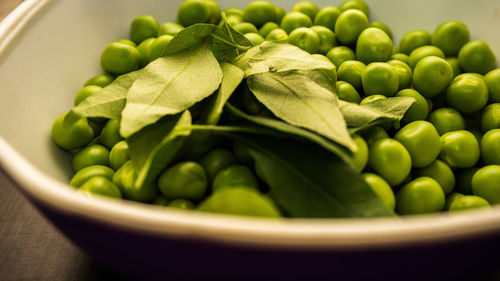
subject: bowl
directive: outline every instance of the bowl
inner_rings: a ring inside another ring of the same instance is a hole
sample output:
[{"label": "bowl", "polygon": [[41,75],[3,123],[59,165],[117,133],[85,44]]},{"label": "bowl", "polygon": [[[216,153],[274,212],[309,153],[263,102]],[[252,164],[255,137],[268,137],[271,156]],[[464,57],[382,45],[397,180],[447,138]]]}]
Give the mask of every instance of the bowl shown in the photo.
[{"label": "bowl", "polygon": [[[50,137],[50,126],[57,117],[71,108],[73,97],[86,79],[101,72],[98,61],[102,50],[109,42],[127,37],[130,21],[138,15],[151,14],[161,22],[172,21],[182,0],[166,1],[100,0],[26,0],[0,24],[0,166],[12,179],[31,202],[62,232],[78,246],[100,262],[137,280],[173,278],[177,280],[203,278],[225,280],[306,280],[322,278],[344,280],[360,280],[373,279],[398,280],[465,279],[498,270],[500,245],[500,207],[496,206],[491,210],[470,211],[454,214],[442,214],[384,219],[331,219],[315,220],[293,219],[270,220],[165,209],[138,203],[99,198],[88,198],[68,187],[67,183],[71,175],[70,157],[55,146]],[[454,19],[465,22],[471,30],[472,38],[486,40],[500,58],[500,37],[494,27],[500,25],[500,2],[493,0],[423,0],[419,1],[367,0],[372,10],[371,20],[384,20],[393,30],[396,42],[408,30],[423,29],[432,32],[441,21]],[[243,7],[250,1],[219,1],[222,7],[236,6]],[[276,0],[273,2],[290,10],[293,2]],[[340,1],[316,1],[319,6],[339,5]]]}]

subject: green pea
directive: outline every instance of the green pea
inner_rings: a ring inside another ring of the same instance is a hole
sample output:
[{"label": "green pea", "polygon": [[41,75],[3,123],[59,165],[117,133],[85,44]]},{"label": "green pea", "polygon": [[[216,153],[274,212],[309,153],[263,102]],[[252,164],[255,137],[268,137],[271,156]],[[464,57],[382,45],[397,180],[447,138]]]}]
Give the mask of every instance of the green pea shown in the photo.
[{"label": "green pea", "polygon": [[300,12],[293,12],[293,11],[284,16],[282,20],[280,25],[281,29],[285,30],[287,34],[289,34],[294,30],[301,27],[308,27],[312,26],[312,22],[311,18],[304,14]]},{"label": "green pea", "polygon": [[254,45],[258,45],[265,41],[264,40],[264,39],[260,34],[256,33],[247,33],[243,35]]},{"label": "green pea", "polygon": [[139,53],[140,67],[143,67],[149,63],[148,57],[147,56],[152,44],[156,41],[156,38],[148,38],[140,43],[137,49]]},{"label": "green pea", "polygon": [[473,74],[466,73],[456,76],[446,90],[446,100],[449,105],[463,114],[468,114],[480,111],[488,102],[488,89],[483,78]]},{"label": "green pea", "polygon": [[383,99],[387,99],[387,97],[383,95],[378,95],[374,94],[376,95],[371,95],[366,97],[361,100],[360,105],[364,105],[368,103],[374,102],[374,101]]},{"label": "green pea", "polygon": [[208,181],[212,182],[215,177],[217,173],[230,166],[236,164],[236,160],[233,154],[227,150],[223,149],[214,149],[208,153],[199,160],[199,164],[204,168]]},{"label": "green pea", "polygon": [[139,44],[146,39],[156,37],[158,32],[159,26],[158,22],[153,16],[149,15],[144,15],[135,18],[131,23],[130,32],[130,38],[135,44]]},{"label": "green pea", "polygon": [[167,35],[176,36],[179,32],[183,30],[184,28],[183,26],[177,23],[173,22],[164,22],[159,28],[156,36],[159,37],[163,35]]},{"label": "green pea", "polygon": [[478,142],[475,137],[471,132],[463,130],[458,131],[449,132],[442,135],[441,137],[442,149],[440,155],[440,159],[452,167],[463,168],[468,168],[472,167],[476,164],[479,159],[480,155],[480,150]]},{"label": "green pea", "polygon": [[271,41],[287,41],[288,39],[288,35],[285,30],[281,29],[282,28],[278,28],[273,30],[266,36],[266,38],[264,39]]},{"label": "green pea", "polygon": [[128,145],[126,141],[122,140],[114,145],[111,150],[109,156],[109,162],[111,167],[115,170],[117,170],[125,164],[130,158],[129,149]]},{"label": "green pea", "polygon": [[449,63],[452,68],[453,72],[453,76],[454,78],[459,75],[463,73],[462,69],[460,67],[458,60],[458,58],[454,57],[446,57],[445,60]]},{"label": "green pea", "polygon": [[381,139],[388,138],[389,138],[387,131],[383,128],[379,126],[372,126],[370,127],[359,131],[359,135],[363,137],[363,138],[366,142],[369,148],[374,142],[375,142]]},{"label": "green pea", "polygon": [[215,0],[205,0],[205,3],[208,7],[209,12],[209,16],[208,23],[213,24],[218,24],[220,20],[221,16],[221,12],[220,8],[218,4]]},{"label": "green pea", "polygon": [[363,62],[353,60],[349,60],[341,64],[337,71],[338,75],[338,80],[347,82],[353,86],[358,91],[362,90],[363,88],[361,77],[364,70],[366,66]]},{"label": "green pea", "polygon": [[356,9],[362,11],[368,18],[370,14],[370,10],[368,5],[362,0],[345,0],[339,7],[339,8],[341,11],[345,11],[349,9]]},{"label": "green pea", "polygon": [[401,90],[410,88],[412,81],[413,74],[411,68],[405,63],[399,60],[389,60],[387,63],[393,67],[397,72],[399,77],[399,88],[397,89]]},{"label": "green pea", "polygon": [[467,27],[464,23],[457,21],[446,21],[439,25],[435,30],[433,34],[431,39],[431,43],[441,49],[446,56],[456,56],[461,48],[469,41],[470,35],[469,31]]},{"label": "green pea", "polygon": [[481,143],[481,158],[484,163],[488,165],[500,165],[500,129],[494,129],[487,132],[482,136]]},{"label": "green pea", "polygon": [[364,179],[368,184],[377,196],[384,204],[389,210],[394,211],[396,203],[394,192],[390,186],[384,179],[377,175],[372,173],[364,173],[363,176]]},{"label": "green pea", "polygon": [[341,12],[337,7],[331,6],[326,6],[319,11],[314,19],[314,25],[318,25],[323,26],[333,31],[335,27],[335,24]]},{"label": "green pea", "polygon": [[173,200],[169,203],[168,203],[167,207],[171,208],[187,210],[191,210],[195,209],[195,205],[190,201],[185,199],[177,199]]},{"label": "green pea", "polygon": [[350,60],[355,60],[356,58],[354,52],[351,48],[344,46],[338,46],[331,49],[330,49],[326,55],[329,60],[335,65],[337,69],[340,67],[343,62]]},{"label": "green pea", "polygon": [[405,185],[396,195],[396,210],[402,215],[410,215],[440,212],[445,207],[445,195],[442,188],[440,186],[435,180],[429,177],[420,177]]},{"label": "green pea", "polygon": [[323,26],[319,26],[315,25],[310,28],[312,30],[317,34],[320,40],[319,53],[324,54],[326,54],[329,50],[337,45],[336,36],[331,30]]},{"label": "green pea", "polygon": [[258,33],[258,30],[256,26],[251,23],[247,22],[243,22],[235,25],[233,27],[235,30],[243,34],[250,33]]},{"label": "green pea", "polygon": [[161,195],[156,196],[151,203],[151,204],[159,206],[167,206],[169,204],[170,200],[167,199],[167,198],[160,194]]},{"label": "green pea", "polygon": [[84,87],[87,86],[93,85],[101,87],[104,87],[110,84],[114,81],[114,77],[111,75],[106,73],[104,74],[100,74],[95,76],[91,78],[85,82]]},{"label": "green pea", "polygon": [[178,21],[181,25],[186,27],[198,23],[208,23],[211,18],[211,9],[207,3],[209,1],[201,0],[187,0],[180,5],[178,9],[177,16]]},{"label": "green pea", "polygon": [[121,199],[122,197],[120,190],[106,177],[102,176],[94,176],[86,181],[78,190],[86,194],[91,195],[97,195]]},{"label": "green pea", "polygon": [[[391,55],[390,60],[397,60],[402,62],[408,65],[409,63],[409,56],[405,54],[401,53],[395,53]],[[410,69],[411,71],[411,68]]]},{"label": "green pea", "polygon": [[213,192],[220,190],[224,188],[231,188],[237,186],[243,186],[251,188],[258,189],[258,182],[256,177],[252,171],[248,168],[244,166],[238,165],[233,165],[219,172],[215,177],[212,186]]},{"label": "green pea", "polygon": [[205,194],[207,186],[207,179],[202,166],[195,162],[188,161],[179,163],[167,169],[161,173],[158,179],[158,186],[160,190],[165,197],[170,199],[179,198],[188,199],[196,201],[200,200]]},{"label": "green pea", "polygon": [[94,85],[87,85],[89,86],[85,86],[75,95],[74,102],[74,106],[76,106],[82,102],[84,100],[90,96],[95,94],[101,91],[102,89],[102,87]]},{"label": "green pea", "polygon": [[382,22],[378,21],[374,21],[370,23],[369,26],[372,27],[378,28],[385,32],[389,37],[392,41],[393,35],[393,34],[389,26]]},{"label": "green pea", "polygon": [[272,31],[279,28],[279,26],[277,23],[273,22],[266,22],[259,30],[259,34],[263,37],[265,38]]},{"label": "green pea", "polygon": [[126,39],[121,39],[116,41],[115,42],[115,43],[119,43],[128,45],[134,47],[138,46],[137,45],[137,44],[130,40]]},{"label": "green pea", "polygon": [[260,27],[267,22],[275,21],[276,17],[276,10],[274,6],[271,2],[267,1],[263,1],[259,0],[260,1],[254,1],[249,3],[246,7],[244,11],[243,18],[244,20],[253,24]]},{"label": "green pea", "polygon": [[446,197],[444,210],[449,210],[450,207],[453,202],[454,201],[459,198],[464,196],[463,194],[455,192],[453,192]]},{"label": "green pea", "polygon": [[336,84],[337,94],[339,98],[340,99],[345,101],[359,104],[361,102],[361,98],[359,94],[353,86],[349,83],[342,81],[337,81]]},{"label": "green pea", "polygon": [[88,166],[78,171],[72,178],[69,184],[74,187],[79,187],[89,179],[96,176],[103,176],[111,180],[114,174],[114,171],[110,168],[106,166],[100,165],[95,165],[91,166]]},{"label": "green pea", "polygon": [[243,164],[247,166],[253,166],[254,164],[254,160],[249,150],[246,146],[239,142],[234,142],[232,148],[234,155],[238,162]]},{"label": "green pea", "polygon": [[111,119],[106,122],[106,124],[102,130],[101,134],[100,139],[103,145],[110,149],[117,143],[123,139],[120,134],[119,131],[120,127],[120,123],[119,121],[114,119]]},{"label": "green pea", "polygon": [[449,207],[449,212],[455,211],[459,211],[475,209],[484,208],[489,208],[490,204],[484,199],[478,196],[470,195],[465,195],[467,196],[462,196],[452,201]]},{"label": "green pea", "polygon": [[74,155],[72,163],[73,170],[76,172],[88,166],[96,165],[100,165],[109,166],[109,151],[106,147],[97,144],[93,144],[84,148]]},{"label": "green pea", "polygon": [[465,123],[464,119],[460,113],[456,110],[452,108],[440,108],[430,113],[428,120],[430,122],[435,126],[439,134],[442,135],[449,132],[457,131],[465,129]]},{"label": "green pea", "polygon": [[465,72],[469,72],[478,73],[484,75],[495,68],[496,62],[496,58],[494,54],[489,46],[486,42],[479,40],[474,40],[465,44],[460,50],[458,54],[458,59],[460,66]]},{"label": "green pea", "polygon": [[173,36],[171,35],[162,35],[153,41],[149,47],[147,51],[147,55],[146,55],[148,63],[154,60],[163,56],[167,47],[173,38]]},{"label": "green pea", "polygon": [[86,145],[92,141],[94,137],[94,132],[88,122],[86,118],[83,118],[71,112],[68,112],[58,117],[54,122],[51,129],[51,134],[54,141],[57,145],[64,149],[69,150],[77,149]]},{"label": "green pea", "polygon": [[399,142],[393,139],[387,138],[383,138],[372,143],[369,148],[369,165],[374,170],[388,182],[392,187],[399,184],[410,174],[412,160],[410,155],[406,148]]},{"label": "green pea", "polygon": [[365,95],[372,95],[379,94],[383,95],[387,97],[394,96],[397,91],[399,87],[399,76],[396,70],[390,65],[386,63],[374,62],[367,65],[363,71],[362,76],[362,83]]},{"label": "green pea", "polygon": [[320,42],[320,38],[311,28],[301,27],[294,30],[289,34],[288,39],[288,43],[296,46],[312,54],[319,52]]},{"label": "green pea", "polygon": [[453,190],[456,182],[454,173],[449,166],[445,163],[439,160],[436,160],[427,166],[422,168],[415,171],[415,175],[419,177],[428,177],[432,178],[437,181],[443,190],[445,194],[450,194]]},{"label": "green pea", "polygon": [[500,165],[490,165],[479,169],[474,175],[471,182],[473,193],[474,195],[479,196],[487,200],[491,205],[500,203]]},{"label": "green pea", "polygon": [[[449,63],[440,57],[433,56],[429,56],[420,60],[415,67],[413,73],[413,83],[416,90],[422,95],[427,98],[435,97],[445,90],[453,79],[453,71]],[[411,62],[411,55],[410,60]]]},{"label": "green pea", "polygon": [[437,158],[441,151],[441,143],[439,134],[433,125],[429,122],[421,120],[419,121],[415,121],[403,127],[395,134],[394,139],[398,141],[405,146],[411,157],[412,163],[412,167],[421,168],[430,165]]},{"label": "green pea", "polygon": [[483,110],[481,118],[481,128],[483,132],[487,132],[487,131],[500,128],[500,103],[494,103],[489,105]]},{"label": "green pea", "polygon": [[350,9],[342,12],[339,16],[336,22],[335,27],[335,32],[338,40],[341,44],[346,45],[354,45],[362,31],[368,27],[368,18],[364,13],[359,10],[355,9]]},{"label": "green pea", "polygon": [[432,56],[440,58],[444,60],[445,56],[443,52],[438,48],[434,46],[430,45],[426,45],[428,46],[422,46],[417,48],[410,53],[409,58],[409,65],[412,70],[414,70],[419,61],[423,59],[424,58]]},{"label": "green pea", "polygon": [[275,9],[276,17],[274,21],[274,22],[279,23],[281,23],[282,20],[286,13],[286,12],[282,7],[276,6],[275,5]]},{"label": "green pea", "polygon": [[403,89],[396,93],[395,97],[410,97],[415,99],[415,101],[405,113],[401,121],[404,125],[418,120],[425,120],[429,113],[429,105],[426,99],[417,91],[413,89]]},{"label": "green pea", "polygon": [[364,139],[360,136],[356,134],[352,136],[352,137],[356,145],[356,149],[353,152],[353,162],[356,169],[359,172],[363,171],[366,166],[368,162],[369,152],[368,146]]},{"label": "green pea", "polygon": [[101,65],[104,70],[111,73],[119,75],[134,71],[138,68],[140,60],[140,56],[138,50],[134,47],[126,44],[114,42],[106,46],[102,53],[101,58]]},{"label": "green pea", "polygon": [[422,30],[414,30],[408,32],[404,35],[403,36],[400,41],[400,52],[409,55],[416,49],[423,46],[430,45],[431,43],[431,35],[428,31]]},{"label": "green pea", "polygon": [[392,40],[390,38],[385,32],[378,28],[370,27],[363,30],[359,35],[356,45],[356,58],[366,64],[374,62],[385,62],[391,57],[393,48]]},{"label": "green pea", "polygon": [[[233,26],[238,24],[244,22],[243,17],[238,15],[230,15],[226,17],[226,21],[229,25]],[[223,22],[219,23],[222,24],[222,23]]]},{"label": "green pea", "polygon": [[198,210],[205,212],[218,213],[236,215],[263,217],[281,217],[280,212],[271,200],[265,196],[250,188],[246,187],[233,187],[235,188],[223,189],[214,193],[200,203]]},{"label": "green pea", "polygon": [[500,69],[494,69],[487,73],[484,78],[488,88],[489,92],[490,102],[495,103],[500,103]]},{"label": "green pea", "polygon": [[243,17],[244,11],[243,9],[236,7],[229,7],[231,8],[227,8],[223,11],[226,15],[227,16],[235,15]]},{"label": "green pea", "polygon": [[132,161],[129,160],[117,170],[113,176],[113,183],[119,188],[121,192],[124,197],[136,201],[145,202],[149,202],[156,198],[157,193],[159,189],[152,183],[145,183],[141,185],[136,184],[137,175],[134,168]]},{"label": "green pea", "polygon": [[293,12],[300,12],[305,14],[312,20],[314,20],[319,11],[319,8],[313,2],[309,1],[300,1],[295,4],[292,9]]}]

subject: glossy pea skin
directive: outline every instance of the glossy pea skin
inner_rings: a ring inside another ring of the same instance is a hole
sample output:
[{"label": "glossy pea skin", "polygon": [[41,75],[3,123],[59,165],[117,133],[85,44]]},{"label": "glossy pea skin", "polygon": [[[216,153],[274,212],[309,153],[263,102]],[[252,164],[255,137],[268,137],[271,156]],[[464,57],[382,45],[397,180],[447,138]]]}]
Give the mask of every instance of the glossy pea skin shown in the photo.
[{"label": "glossy pea skin", "polygon": [[368,27],[368,18],[364,13],[359,10],[354,9],[350,9],[342,12],[339,16],[336,22],[335,27],[335,32],[338,40],[341,44],[346,45],[354,45],[362,31]]},{"label": "glossy pea skin", "polygon": [[350,9],[356,9],[362,11],[368,18],[370,14],[370,10],[369,7],[366,2],[365,2],[362,0],[346,0],[340,4],[339,8],[342,12],[343,11]]},{"label": "glossy pea skin", "polygon": [[233,27],[235,30],[243,34],[250,33],[258,33],[258,29],[257,28],[254,24],[247,22],[243,22],[235,25]]},{"label": "glossy pea skin", "polygon": [[221,10],[218,4],[215,0],[205,0],[205,4],[208,6],[209,12],[209,21],[208,23],[212,24],[216,24],[220,22],[221,16]]},{"label": "glossy pea skin", "polygon": [[480,150],[481,148],[481,158],[484,163],[488,165],[500,165],[500,129],[494,129],[487,132],[482,136]]},{"label": "glossy pea skin", "polygon": [[226,15],[227,16],[235,15],[240,16],[242,17],[244,13],[244,10],[240,8],[236,7],[231,7],[227,8],[223,11]]},{"label": "glossy pea skin", "polygon": [[372,27],[381,29],[385,33],[388,35],[391,40],[392,40],[393,36],[392,32],[389,26],[382,22],[378,21],[372,21],[374,22],[370,22],[369,26]]},{"label": "glossy pea skin", "polygon": [[97,144],[93,144],[86,147],[77,152],[74,156],[72,160],[72,169],[76,172],[88,166],[96,165],[100,165],[109,166],[109,150],[105,147],[101,145]]},{"label": "glossy pea skin", "polygon": [[460,67],[458,60],[458,58],[454,57],[446,57],[445,60],[449,63],[452,68],[453,72],[453,76],[454,78],[459,75],[463,73],[462,69]]},{"label": "glossy pea skin", "polygon": [[113,176],[112,182],[119,188],[124,198],[127,198],[131,200],[142,202],[149,202],[156,198],[158,192],[158,188],[153,184],[144,184],[140,186],[136,185],[137,175],[133,166],[132,161],[129,160],[117,170]]},{"label": "glossy pea skin", "polygon": [[[244,22],[243,17],[238,15],[230,15],[226,17],[226,21],[229,25],[233,26],[240,23]],[[221,23],[222,25],[222,22]]]},{"label": "glossy pea skin", "polygon": [[378,95],[377,94],[373,95],[367,96],[361,100],[360,105],[364,105],[368,103],[374,102],[374,101],[383,99],[387,99],[387,97],[383,95]]},{"label": "glossy pea skin", "polygon": [[446,100],[449,105],[463,114],[468,114],[480,111],[488,102],[488,89],[483,78],[477,75],[468,73],[464,73],[455,77],[449,86],[446,91]]},{"label": "glossy pea skin", "polygon": [[395,134],[394,139],[398,141],[405,146],[411,157],[412,163],[412,167],[421,168],[430,165],[439,156],[441,149],[441,143],[439,134],[433,125],[429,121],[418,120],[420,121],[415,121],[403,127]]},{"label": "glossy pea skin", "polygon": [[413,73],[413,83],[416,90],[426,98],[431,98],[437,96],[447,88],[453,78],[453,71],[449,63],[439,57],[433,56],[429,56],[420,60],[415,67]]},{"label": "glossy pea skin", "polygon": [[92,196],[93,195],[97,195],[115,198],[121,199],[122,195],[119,189],[114,185],[112,181],[106,177],[102,176],[94,176],[86,181],[78,190]]},{"label": "glossy pea skin", "polygon": [[288,39],[288,35],[285,30],[281,29],[282,28],[278,28],[273,30],[265,37],[266,40],[273,41],[287,41]]},{"label": "glossy pea skin", "polygon": [[487,43],[483,41],[479,40],[474,40],[465,44],[460,50],[458,54],[458,59],[460,66],[465,72],[469,72],[478,73],[484,75],[495,68],[496,61],[496,57]]},{"label": "glossy pea skin", "polygon": [[223,189],[211,194],[210,196],[200,203],[197,210],[205,212],[238,215],[276,218],[281,216],[279,211],[271,200],[248,187],[233,187],[235,188]]},{"label": "glossy pea skin", "polygon": [[[392,53],[390,60],[397,60],[402,62],[408,65],[409,65],[409,56],[405,54],[401,53],[394,53],[393,55]],[[410,69],[411,71],[411,68]]]},{"label": "glossy pea skin", "polygon": [[114,119],[111,119],[106,122],[106,124],[102,130],[101,133],[100,137],[101,143],[109,149],[110,149],[123,139],[120,134],[119,131],[120,127],[120,123],[119,121]]},{"label": "glossy pea skin", "polygon": [[404,125],[415,121],[421,120],[425,120],[429,113],[429,105],[426,99],[417,91],[413,89],[405,89],[398,91],[395,95],[395,97],[410,97],[415,99],[415,101],[405,113],[401,121]]},{"label": "glossy pea skin", "polygon": [[481,119],[481,128],[483,132],[487,132],[487,131],[500,128],[500,103],[494,103],[487,106],[486,106],[482,112]]},{"label": "glossy pea skin", "polygon": [[337,81],[336,83],[337,95],[339,99],[345,101],[359,104],[361,102],[361,98],[359,94],[355,88],[349,83],[344,81]]},{"label": "glossy pea skin", "polygon": [[500,203],[500,165],[490,165],[481,168],[476,172],[472,178],[471,184],[474,195],[479,196],[485,199],[492,205]]},{"label": "glossy pea skin", "polygon": [[500,69],[494,69],[487,73],[484,78],[488,88],[489,92],[490,102],[495,103],[500,103]]},{"label": "glossy pea skin", "polygon": [[483,208],[489,208],[490,204],[484,199],[478,196],[470,195],[465,195],[456,198],[450,203],[449,210],[451,212],[467,210]]},{"label": "glossy pea skin", "polygon": [[163,35],[167,35],[176,36],[179,32],[183,30],[184,28],[183,26],[177,23],[173,22],[165,22],[158,28],[157,37],[159,37]]},{"label": "glossy pea skin", "polygon": [[174,37],[170,35],[162,35],[153,41],[149,47],[147,51],[147,61],[148,63],[154,61],[154,60],[163,56],[166,49],[168,45]]},{"label": "glossy pea skin", "polygon": [[318,25],[323,26],[333,31],[335,27],[335,24],[341,12],[337,7],[331,6],[326,6],[319,11],[314,19],[314,25]]},{"label": "glossy pea skin", "polygon": [[451,169],[447,164],[440,160],[435,160],[429,165],[415,171],[415,175],[418,177],[428,177],[432,178],[438,182],[445,194],[449,194],[453,191],[456,181],[454,173]]},{"label": "glossy pea skin", "polygon": [[130,38],[135,44],[139,44],[146,39],[156,37],[158,33],[159,25],[157,21],[153,16],[149,15],[144,15],[135,18],[131,23],[130,32]]},{"label": "glossy pea skin", "polygon": [[446,56],[456,56],[461,48],[469,41],[470,35],[469,31],[467,27],[464,23],[457,21],[446,21],[441,24],[435,29],[431,39],[431,43],[441,49]]},{"label": "glossy pea skin", "polygon": [[349,60],[341,64],[337,72],[339,81],[344,81],[350,84],[358,91],[362,90],[363,88],[361,77],[364,69],[365,69],[366,65],[362,62],[354,60]]},{"label": "glossy pea skin", "polygon": [[103,176],[111,180],[114,174],[114,171],[110,168],[106,166],[100,165],[95,165],[91,166],[88,166],[78,171],[72,178],[69,184],[74,187],[79,187],[89,179],[96,176]]},{"label": "glossy pea skin", "polygon": [[410,174],[412,160],[410,155],[406,148],[399,142],[390,138],[384,138],[376,141],[369,146],[369,165],[374,170],[392,186],[398,185]]},{"label": "glossy pea skin", "polygon": [[332,48],[326,55],[329,60],[335,65],[337,69],[341,66],[343,62],[350,60],[354,60],[356,59],[354,51],[350,48],[345,46],[339,46]]},{"label": "glossy pea skin", "polygon": [[148,53],[151,47],[152,43],[156,41],[157,38],[148,38],[140,43],[137,48],[137,49],[139,53],[139,58],[140,64],[139,62],[140,67],[144,67],[145,66],[150,62],[148,59]]},{"label": "glossy pea skin", "polygon": [[293,6],[292,11],[299,12],[306,14],[311,20],[314,20],[319,11],[319,8],[313,2],[309,1],[302,1],[298,2]]},{"label": "glossy pea skin", "polygon": [[137,69],[139,65],[140,60],[140,56],[138,50],[134,47],[126,44],[114,42],[106,46],[102,53],[101,58],[101,67],[107,72],[118,75],[128,73],[133,71]]},{"label": "glossy pea skin", "polygon": [[380,94],[389,97],[394,95],[397,91],[399,87],[399,76],[395,69],[390,65],[386,63],[374,62],[376,63],[371,63],[364,68],[362,75],[362,83],[365,95],[369,95]]},{"label": "glossy pea skin", "polygon": [[364,179],[375,193],[377,197],[381,199],[384,204],[389,210],[394,211],[396,203],[395,196],[393,191],[391,187],[384,179],[377,175],[372,173],[364,173],[363,176]]},{"label": "glossy pea skin", "polygon": [[264,39],[260,34],[256,33],[247,33],[243,35],[255,46],[260,44],[265,41],[264,40]]},{"label": "glossy pea skin", "polygon": [[445,207],[445,195],[439,184],[433,179],[429,177],[420,177],[405,185],[396,195],[396,208],[400,215],[412,215],[429,213],[440,212]]},{"label": "glossy pea skin", "polygon": [[240,165],[234,165],[228,167],[217,174],[214,179],[212,186],[213,191],[215,192],[224,188],[231,188],[235,186],[243,186],[255,189],[258,189],[258,182],[256,177],[252,171],[248,167]]},{"label": "glossy pea skin", "polygon": [[451,167],[464,168],[468,168],[472,167],[476,164],[479,159],[480,155],[480,150],[478,142],[475,137],[471,132],[463,130],[443,134],[441,137],[442,149],[440,155],[440,159],[442,160]]},{"label": "glossy pea skin", "polygon": [[389,136],[386,130],[379,126],[372,126],[370,127],[360,131],[359,133],[363,138],[365,140],[369,147],[375,142],[381,139],[388,138],[389,138]]},{"label": "glossy pea skin", "polygon": [[364,139],[359,135],[355,133],[352,137],[356,145],[356,149],[353,152],[353,161],[355,169],[359,172],[363,171],[366,166],[368,162],[369,152],[368,146]]},{"label": "glossy pea skin", "polygon": [[243,18],[246,22],[249,22],[259,27],[268,22],[274,21],[276,18],[276,11],[274,6],[271,2],[267,1],[254,1],[249,3],[246,7],[244,11]]},{"label": "glossy pea skin", "polygon": [[465,130],[465,123],[464,119],[460,113],[456,110],[452,108],[440,108],[430,113],[428,120],[430,122],[434,125],[440,135],[450,132],[462,130]]},{"label": "glossy pea skin", "polygon": [[284,16],[279,27],[286,31],[287,34],[289,34],[294,30],[301,27],[308,27],[312,26],[312,20],[306,15],[300,12],[290,12]]},{"label": "glossy pea skin", "polygon": [[399,88],[397,89],[401,90],[410,88],[412,83],[413,75],[411,68],[405,63],[399,60],[390,60],[386,62],[393,67],[397,72],[399,77]]},{"label": "glossy pea skin", "polygon": [[280,28],[279,27],[279,25],[277,23],[273,22],[266,22],[259,30],[259,34],[263,37],[265,38],[272,30]]},{"label": "glossy pea skin", "polygon": [[187,0],[180,5],[177,11],[177,19],[180,24],[185,27],[198,23],[209,23],[211,16],[211,8],[207,4],[205,0]]},{"label": "glossy pea skin", "polygon": [[185,199],[175,199],[171,201],[165,206],[171,208],[186,210],[191,210],[195,209],[195,205],[190,201]]},{"label": "glossy pea skin", "polygon": [[87,86],[93,85],[101,87],[104,87],[110,84],[114,81],[114,77],[111,75],[107,73],[103,73],[105,74],[100,74],[95,76],[91,78],[85,82],[84,87]]},{"label": "glossy pea skin", "polygon": [[111,167],[115,170],[117,170],[125,164],[130,158],[129,149],[128,145],[126,141],[122,140],[114,145],[111,150],[109,154],[109,163]]},{"label": "glossy pea skin", "polygon": [[274,21],[277,23],[281,23],[283,17],[285,16],[286,12],[282,7],[276,6],[275,5],[275,9],[276,17]]},{"label": "glossy pea skin", "polygon": [[94,132],[87,120],[87,118],[83,118],[72,113],[73,112],[68,112],[58,117],[54,122],[52,126],[51,131],[52,138],[57,145],[62,148],[68,150],[73,150],[82,147],[86,145],[92,141],[94,137]]},{"label": "glossy pea skin", "polygon": [[331,30],[323,26],[311,26],[311,28],[310,29],[314,31],[318,36],[320,40],[319,53],[322,54],[326,54],[329,50],[337,45],[336,36]]},{"label": "glossy pea skin", "polygon": [[373,62],[384,62],[388,60],[392,54],[393,46],[392,41],[388,35],[385,32],[378,28],[370,27],[363,30],[359,35],[356,45],[356,58],[366,64]]},{"label": "glossy pea skin", "polygon": [[128,45],[134,47],[135,47],[138,45],[131,40],[125,39],[121,39],[116,41],[115,42],[115,43],[119,43]]},{"label": "glossy pea skin", "polygon": [[101,91],[102,89],[102,87],[94,85],[87,85],[89,86],[85,86],[75,95],[74,102],[74,106],[76,106],[89,97]]},{"label": "glossy pea skin", "polygon": [[196,201],[200,200],[205,194],[207,186],[207,178],[202,166],[195,162],[190,161],[186,161],[177,164],[163,171],[158,178],[158,187],[164,196],[169,199],[181,198]]},{"label": "glossy pea skin", "polygon": [[205,155],[199,160],[199,164],[203,167],[206,173],[207,178],[209,182],[212,182],[217,173],[226,168],[232,165],[236,164],[236,160],[233,154],[227,150],[218,148],[220,149],[215,149],[211,151]]},{"label": "glossy pea skin", "polygon": [[431,39],[432,35],[427,31],[423,30],[414,30],[408,32],[404,34],[400,41],[399,51],[404,54],[409,55],[413,52],[412,51],[418,48],[423,46],[430,45],[431,43]]},{"label": "glossy pea skin", "polygon": [[289,34],[288,39],[288,43],[296,46],[312,54],[319,52],[320,43],[320,39],[316,32],[309,28],[305,27],[301,27],[294,30]]},{"label": "glossy pea skin", "polygon": [[431,45],[426,45],[428,46],[422,46],[412,51],[409,56],[409,65],[412,70],[415,68],[419,61],[426,57],[433,56],[445,59],[445,55],[444,54],[440,49],[436,47]]}]

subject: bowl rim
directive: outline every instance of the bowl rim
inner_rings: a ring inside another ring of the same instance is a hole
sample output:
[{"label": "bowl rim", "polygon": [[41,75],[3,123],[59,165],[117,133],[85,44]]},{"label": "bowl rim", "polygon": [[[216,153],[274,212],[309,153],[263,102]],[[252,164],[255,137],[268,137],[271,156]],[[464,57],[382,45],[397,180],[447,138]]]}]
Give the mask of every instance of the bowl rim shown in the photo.
[{"label": "bowl rim", "polygon": [[[270,247],[316,249],[340,249],[390,247],[439,243],[500,232],[500,206],[493,206],[491,210],[478,210],[449,214],[445,213],[394,218],[355,219],[260,219],[162,208],[135,202],[85,196],[68,185],[51,177],[33,165],[0,136],[0,169],[4,170],[30,198],[60,212],[132,231],[170,237],[197,239],[217,243],[256,247]],[[42,12],[44,7],[55,0],[26,0],[20,5],[0,23],[0,54],[11,45],[27,23]]]}]

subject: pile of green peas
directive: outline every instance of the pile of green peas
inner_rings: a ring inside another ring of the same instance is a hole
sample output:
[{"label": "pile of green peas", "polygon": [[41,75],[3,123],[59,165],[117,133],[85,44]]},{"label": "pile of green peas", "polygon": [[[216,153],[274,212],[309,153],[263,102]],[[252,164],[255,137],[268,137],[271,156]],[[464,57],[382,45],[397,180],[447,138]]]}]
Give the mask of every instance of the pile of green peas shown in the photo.
[{"label": "pile of green peas", "polygon": [[[229,24],[254,44],[259,44],[266,40],[283,41],[295,45],[312,54],[331,61],[336,67],[338,80],[336,86],[338,97],[342,100],[363,105],[369,102],[390,97],[413,97],[415,101],[400,122],[386,122],[358,132],[353,138],[358,147],[354,154],[355,166],[375,193],[388,208],[401,215],[406,215],[489,207],[500,202],[500,69],[495,69],[497,59],[486,42],[479,40],[470,41],[469,30],[463,22],[445,21],[431,33],[424,30],[408,31],[400,40],[399,47],[394,45],[390,28],[382,22],[369,20],[371,10],[363,0],[346,0],[337,7],[329,6],[320,9],[312,1],[297,2],[289,13],[268,1],[253,1],[244,8],[228,8],[223,11]],[[172,207],[248,215],[280,216],[280,212],[265,193],[265,187],[250,167],[248,158],[238,147],[219,146],[195,161],[181,161],[165,170],[147,194],[136,194],[127,187],[135,177],[122,166],[131,165],[127,142],[119,135],[119,124],[117,120],[98,118],[88,119],[76,117],[67,112],[56,120],[52,129],[53,138],[60,147],[75,152],[72,163],[75,175],[69,184],[84,192],[134,200]],[[130,26],[130,39],[119,40],[106,46],[101,57],[101,65],[105,73],[91,78],[75,96],[74,106],[112,82],[116,76],[137,70],[160,56],[169,43],[183,28],[196,23],[220,23],[222,11],[214,0],[187,0],[179,7],[177,22],[169,22],[159,25],[154,17],[146,15],[135,18]]]}]

